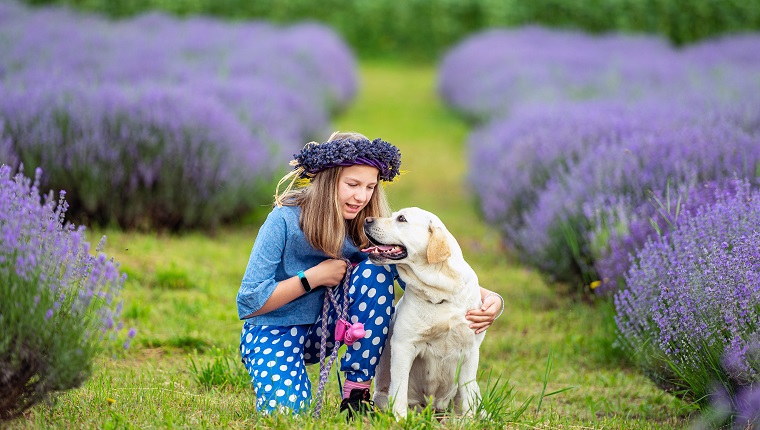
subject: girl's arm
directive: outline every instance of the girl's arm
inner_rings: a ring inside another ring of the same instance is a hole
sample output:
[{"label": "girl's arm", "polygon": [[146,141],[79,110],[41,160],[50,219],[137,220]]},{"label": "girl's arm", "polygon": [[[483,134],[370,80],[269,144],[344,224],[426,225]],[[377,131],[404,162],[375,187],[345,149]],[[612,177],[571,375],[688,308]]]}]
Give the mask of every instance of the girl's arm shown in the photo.
[{"label": "girl's arm", "polygon": [[[273,295],[279,284],[275,279],[275,274],[279,265],[281,264],[287,238],[287,225],[282,209],[275,209],[269,214],[259,230],[253,245],[237,296],[238,315],[240,319],[246,319],[257,313]],[[283,292],[290,289],[286,287]],[[278,307],[285,303],[281,302]],[[270,310],[275,308],[271,305]]]},{"label": "girl's arm", "polygon": [[[294,276],[278,283],[272,293],[266,301],[258,310],[244,318],[265,314],[286,304],[307,293],[298,276]],[[328,259],[304,271],[305,277],[313,289],[326,285],[337,285],[342,282],[347,269],[346,264],[343,260],[333,259]]]},{"label": "girl's arm", "polygon": [[[269,215],[257,234],[246,269],[237,297],[239,319],[244,319],[263,314],[279,308],[306,293],[297,275],[280,281],[275,280],[275,274],[282,261],[288,237],[288,226],[286,209],[275,209]],[[304,267],[305,276],[312,288],[317,288],[324,285],[337,285],[342,281],[346,271],[346,264],[341,260],[330,259],[322,262],[312,267]],[[298,221],[291,220],[291,224]]]}]

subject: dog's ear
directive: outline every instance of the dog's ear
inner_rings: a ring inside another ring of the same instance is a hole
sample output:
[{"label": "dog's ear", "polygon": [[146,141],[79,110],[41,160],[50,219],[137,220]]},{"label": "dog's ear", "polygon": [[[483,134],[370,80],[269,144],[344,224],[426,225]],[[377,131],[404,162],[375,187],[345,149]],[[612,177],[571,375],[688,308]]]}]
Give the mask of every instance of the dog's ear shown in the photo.
[{"label": "dog's ear", "polygon": [[446,234],[442,228],[430,225],[430,233],[431,233],[427,249],[427,259],[429,263],[434,264],[443,262],[451,256],[451,251],[448,243]]}]

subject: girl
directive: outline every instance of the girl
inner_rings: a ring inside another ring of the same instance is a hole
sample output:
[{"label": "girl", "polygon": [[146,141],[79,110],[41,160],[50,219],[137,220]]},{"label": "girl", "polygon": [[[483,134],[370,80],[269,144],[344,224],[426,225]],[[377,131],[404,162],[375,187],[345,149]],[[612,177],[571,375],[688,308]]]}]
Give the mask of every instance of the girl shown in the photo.
[{"label": "girl", "polygon": [[[338,318],[337,310],[330,306],[327,319],[328,341],[321,345],[322,307],[327,287],[340,286],[347,270],[351,270],[348,304],[349,323],[364,323],[365,335],[347,347],[339,368],[346,374],[340,411],[348,410],[349,418],[355,412],[366,412],[370,406],[369,387],[386,340],[391,316],[393,312],[395,266],[374,266],[360,250],[369,244],[362,227],[365,217],[387,217],[391,212],[379,181],[391,182],[400,172],[400,151],[393,145],[380,139],[369,140],[361,134],[336,132],[324,143],[311,142],[304,147],[290,163],[295,168],[279,182],[275,196],[275,206],[257,234],[237,297],[238,315],[244,322],[241,338],[242,360],[251,376],[257,399],[257,409],[264,412],[281,411],[300,412],[310,405],[312,387],[304,366],[319,362],[320,347],[329,351],[333,348],[333,334]],[[483,307],[469,311],[467,317],[478,332],[487,329],[503,308],[503,298],[482,288]],[[279,185],[291,181],[283,194],[279,195]],[[343,306],[342,294],[338,294],[338,306]]]}]

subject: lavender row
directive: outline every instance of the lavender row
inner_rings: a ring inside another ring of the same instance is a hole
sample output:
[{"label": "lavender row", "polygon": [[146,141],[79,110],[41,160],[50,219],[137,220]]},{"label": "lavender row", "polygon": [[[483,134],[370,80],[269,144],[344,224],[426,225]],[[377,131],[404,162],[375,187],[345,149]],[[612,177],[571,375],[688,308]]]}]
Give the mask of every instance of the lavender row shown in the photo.
[{"label": "lavender row", "polygon": [[116,22],[59,9],[28,9],[13,3],[2,3],[0,11],[0,162],[16,166],[20,163],[44,167],[43,187],[68,190],[73,213],[88,221],[115,222],[125,227],[154,226],[173,228],[213,226],[259,203],[260,190],[304,142],[322,138],[328,130],[330,116],[353,100],[357,84],[354,59],[346,45],[325,27],[306,23],[281,28],[265,22],[228,23],[208,18],[179,19],[154,13]]},{"label": "lavender row", "polygon": [[[63,192],[57,203],[51,191],[47,196],[40,195],[39,180],[41,172],[37,169],[35,182],[20,173],[12,177],[10,166],[0,166],[0,280],[0,330],[4,334],[0,343],[0,366],[3,370],[0,379],[0,391],[3,401],[0,405],[0,417],[6,419],[18,416],[53,392],[79,387],[90,375],[94,355],[114,340],[119,339],[122,328],[119,318],[121,307],[119,296],[124,280],[115,263],[97,250],[93,256],[83,229],[63,222],[67,208]],[[136,332],[131,328],[126,335],[125,348]]]},{"label": "lavender row", "polygon": [[621,337],[637,362],[657,384],[668,391],[676,391],[705,406],[713,392],[723,393],[723,406],[743,414],[742,396],[760,381],[760,232],[756,229],[760,222],[760,190],[751,190],[749,182],[736,180],[711,190],[711,203],[683,212],[681,221],[669,235],[659,236],[645,244],[625,278],[625,288],[616,295],[617,321]]},{"label": "lavender row", "polygon": [[760,177],[760,49],[760,36],[746,35],[710,41],[677,52],[653,39],[637,37],[593,37],[530,29],[524,31],[492,32],[464,43],[444,61],[441,73],[442,95],[454,108],[481,122],[469,136],[471,182],[479,194],[483,216],[501,229],[505,239],[527,262],[555,279],[581,285],[601,285],[596,291],[615,295],[620,341],[637,363],[662,389],[679,393],[704,406],[719,386],[718,406],[724,418],[738,423],[753,416],[751,401],[758,398],[754,389],[760,381],[760,263],[758,231],[760,191],[751,191]]},{"label": "lavender row", "polygon": [[656,36],[611,34],[596,36],[580,32],[555,30],[538,27],[525,27],[512,29],[496,29],[475,34],[450,50],[443,59],[439,68],[438,89],[446,103],[465,116],[480,122],[505,116],[527,105],[539,105],[601,99],[636,101],[655,93],[674,101],[703,88],[723,91],[725,96],[741,94],[747,78],[742,78],[747,70],[756,71],[760,66],[760,57],[757,47],[760,43],[760,36],[749,34],[707,41],[681,50],[674,49],[663,39]]},{"label": "lavender row", "polygon": [[591,102],[524,110],[503,122],[495,122],[472,133],[469,140],[470,149],[471,182],[480,195],[481,207],[487,221],[499,227],[507,243],[520,251],[525,260],[559,280],[574,282],[607,279],[604,288],[611,289],[627,267],[628,254],[637,250],[629,245],[610,249],[613,239],[626,239],[640,224],[646,233],[636,245],[657,232],[648,226],[655,208],[652,197],[657,196],[663,201],[667,192],[684,197],[703,183],[729,178],[755,176],[760,165],[760,123],[746,119],[760,118],[760,102],[754,100],[733,105],[716,106],[706,102],[672,106],[654,101],[632,105],[609,102]]},{"label": "lavender row", "polygon": [[191,85],[199,81],[208,80],[235,83],[256,78],[293,90],[330,109],[340,109],[353,98],[356,85],[353,57],[341,40],[331,30],[316,24],[306,23],[283,27],[260,21],[233,23],[198,16],[183,20],[157,13],[146,14],[126,21],[109,21],[93,15],[83,15],[63,9],[27,9],[11,3],[2,5],[0,17],[2,23],[4,75],[15,82],[14,75],[24,71],[42,73],[49,78],[74,78],[78,81],[134,84],[140,82],[171,83]]},{"label": "lavender row", "polygon": [[[657,229],[648,227],[657,209],[653,203],[671,193],[685,198],[705,182],[721,182],[734,177],[755,177],[760,159],[760,54],[745,49],[754,42],[760,45],[760,37],[743,36],[708,42],[679,52],[653,43],[653,39],[618,37],[608,39],[535,29],[485,33],[482,53],[497,46],[507,54],[471,56],[484,62],[500,56],[515,59],[514,69],[506,69],[497,61],[491,69],[482,68],[476,78],[464,79],[465,86],[517,76],[534,86],[526,87],[525,97],[508,98],[512,92],[490,90],[492,99],[502,96],[512,111],[492,110],[490,121],[477,126],[468,139],[470,151],[470,181],[479,194],[482,210],[487,220],[500,228],[507,243],[520,251],[525,260],[558,280],[589,284],[598,279],[605,279],[603,290],[612,291],[627,268],[629,257]],[[603,85],[604,69],[625,70],[626,84],[619,87],[620,91],[589,93],[583,101],[569,96],[570,81]],[[456,63],[457,52],[476,50],[477,37],[454,49],[441,70],[442,82],[454,67],[476,70],[478,66],[461,59]],[[613,57],[613,52],[638,52],[634,49],[621,50],[623,45],[642,46],[632,63],[622,54]],[[512,45],[496,45],[493,40],[503,36],[511,33]],[[542,102],[530,98],[547,90],[556,94]],[[555,77],[540,80],[539,73],[524,72],[532,69],[555,73]],[[474,91],[471,100],[480,100],[480,94]],[[538,53],[529,54],[535,45]]]}]

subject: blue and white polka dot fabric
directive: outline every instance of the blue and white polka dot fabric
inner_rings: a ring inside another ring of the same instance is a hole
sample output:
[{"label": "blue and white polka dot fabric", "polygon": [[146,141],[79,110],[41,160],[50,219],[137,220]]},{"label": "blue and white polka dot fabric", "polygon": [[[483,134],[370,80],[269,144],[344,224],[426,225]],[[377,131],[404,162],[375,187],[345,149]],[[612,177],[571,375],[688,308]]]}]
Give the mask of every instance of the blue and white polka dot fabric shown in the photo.
[{"label": "blue and white polka dot fabric", "polygon": [[[306,365],[318,363],[321,338],[321,315],[313,325],[281,326],[244,324],[241,337],[241,349],[242,360],[251,376],[257,399],[256,406],[259,411],[267,412],[278,411],[291,411],[297,413],[310,405],[312,395],[311,384],[306,371]],[[353,269],[348,295],[349,299],[348,315],[350,323],[363,322],[366,332],[365,336],[348,347],[341,360],[340,370],[344,372],[347,380],[359,382],[372,380],[375,370],[387,338],[390,319],[393,312],[394,288],[394,275],[387,266],[375,266],[366,260]],[[336,310],[329,308],[327,354],[333,349],[333,333],[338,316]],[[342,305],[342,293],[337,301]]]}]

